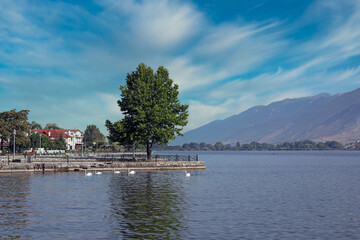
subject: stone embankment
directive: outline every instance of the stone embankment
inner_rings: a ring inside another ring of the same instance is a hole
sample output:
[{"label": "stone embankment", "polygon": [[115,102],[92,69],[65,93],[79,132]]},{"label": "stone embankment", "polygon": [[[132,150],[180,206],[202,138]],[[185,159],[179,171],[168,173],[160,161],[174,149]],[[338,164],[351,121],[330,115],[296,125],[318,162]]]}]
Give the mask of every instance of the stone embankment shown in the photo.
[{"label": "stone embankment", "polygon": [[126,171],[130,170],[141,171],[175,170],[198,170],[205,169],[205,163],[201,161],[168,161],[163,159],[159,159],[152,161],[118,161],[114,160],[110,161],[97,161],[93,159],[87,159],[65,158],[61,157],[55,158],[41,158],[31,159],[31,162],[27,159],[23,157],[16,157],[14,162],[12,158],[6,157],[0,157],[0,173],[31,172],[57,172],[80,171]]}]

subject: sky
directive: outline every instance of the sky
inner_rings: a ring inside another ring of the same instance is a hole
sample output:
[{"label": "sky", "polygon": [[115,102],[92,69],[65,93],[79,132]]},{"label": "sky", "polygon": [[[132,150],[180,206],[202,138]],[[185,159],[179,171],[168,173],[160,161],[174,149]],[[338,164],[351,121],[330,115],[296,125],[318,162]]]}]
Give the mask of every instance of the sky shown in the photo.
[{"label": "sky", "polygon": [[360,82],[360,0],[250,0],[246,1],[193,0],[80,0],[76,1],[34,0],[0,0],[0,111],[30,109],[29,121],[35,121],[44,126],[48,123],[56,123],[63,128],[77,128],[84,131],[87,125],[96,124],[106,135],[105,120],[117,121],[123,117],[116,102],[120,97],[120,85],[124,85],[126,74],[136,70],[139,63],[143,62],[155,70],[161,65],[169,70],[170,76],[179,87],[179,98],[182,103],[189,104],[189,122],[184,132],[218,119],[223,119],[257,105],[264,105],[287,98],[295,98],[315,95],[324,92],[334,94],[358,89]]}]

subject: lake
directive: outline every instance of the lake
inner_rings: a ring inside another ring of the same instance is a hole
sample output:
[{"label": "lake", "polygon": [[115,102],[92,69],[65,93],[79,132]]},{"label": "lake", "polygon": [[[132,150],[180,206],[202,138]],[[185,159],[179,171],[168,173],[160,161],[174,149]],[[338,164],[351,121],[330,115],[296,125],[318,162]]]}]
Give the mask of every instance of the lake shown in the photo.
[{"label": "lake", "polygon": [[309,152],[192,152],[199,155],[199,160],[206,162],[207,169],[202,171],[191,171],[191,177],[185,177],[184,171],[137,172],[133,175],[109,173],[87,177],[82,173],[74,172],[68,173],[0,174],[0,239],[187,239],[360,239],[360,152],[342,151],[311,151]]}]

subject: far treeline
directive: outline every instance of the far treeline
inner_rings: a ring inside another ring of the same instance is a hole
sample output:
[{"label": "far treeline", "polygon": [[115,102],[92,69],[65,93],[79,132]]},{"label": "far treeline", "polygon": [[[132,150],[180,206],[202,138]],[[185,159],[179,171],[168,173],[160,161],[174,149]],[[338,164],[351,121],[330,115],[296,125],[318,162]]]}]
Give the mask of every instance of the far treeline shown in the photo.
[{"label": "far treeline", "polygon": [[[223,144],[222,142],[218,142],[214,144],[208,144],[203,142],[199,144],[200,143],[187,143],[180,146],[170,146],[166,145],[160,146],[154,146],[154,150],[181,151],[191,150],[195,151],[199,150],[210,151],[264,151],[287,150],[343,150],[346,148],[340,143],[335,141],[319,142],[318,143],[308,140],[304,140],[306,141],[286,142],[277,144],[273,144],[254,142],[243,144],[238,143],[234,146],[230,144]],[[360,150],[360,146],[357,146],[358,150]]]}]

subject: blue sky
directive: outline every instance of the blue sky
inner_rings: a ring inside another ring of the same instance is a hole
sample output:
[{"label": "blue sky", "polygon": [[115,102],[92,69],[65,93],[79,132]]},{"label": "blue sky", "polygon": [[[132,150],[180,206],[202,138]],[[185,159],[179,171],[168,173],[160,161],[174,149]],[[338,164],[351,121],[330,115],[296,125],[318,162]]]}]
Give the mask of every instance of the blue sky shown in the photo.
[{"label": "blue sky", "polygon": [[218,0],[180,1],[161,0],[143,1],[123,0],[63,1],[47,0],[42,1],[0,0],[0,111],[30,109],[29,118],[44,125],[49,122],[55,122],[63,128],[77,128],[84,131],[88,124],[95,124],[106,134],[104,123],[107,118],[114,121],[122,117],[116,102],[120,95],[119,86],[124,84],[126,73],[133,71],[141,61],[155,69],[161,64],[170,71],[170,76],[180,87],[180,100],[190,105],[189,123],[185,131],[198,127],[211,121],[237,114],[255,105],[265,105],[278,100],[308,96],[324,92],[332,94],[354,90],[360,85],[360,0],[320,0],[316,1],[300,0],[274,0],[222,1]]}]

